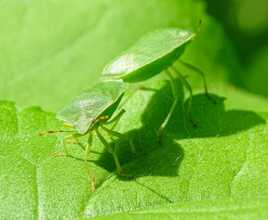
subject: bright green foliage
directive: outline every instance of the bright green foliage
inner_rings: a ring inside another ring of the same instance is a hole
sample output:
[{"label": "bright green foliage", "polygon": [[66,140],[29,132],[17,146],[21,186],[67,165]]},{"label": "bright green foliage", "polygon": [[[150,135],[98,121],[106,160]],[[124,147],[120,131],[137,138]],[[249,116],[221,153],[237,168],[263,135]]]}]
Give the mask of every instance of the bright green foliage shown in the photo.
[{"label": "bright green foliage", "polygon": [[149,78],[161,72],[165,69],[171,66],[181,55],[184,51],[185,45],[193,39],[196,34],[188,30],[179,29],[175,28],[167,28],[155,31],[144,36],[136,43],[132,47],[125,51],[104,68],[102,75],[107,78],[118,79],[122,79],[125,81],[141,81]]},{"label": "bright green foliage", "polygon": [[[91,193],[91,181],[83,160],[53,156],[54,152],[62,151],[61,136],[39,137],[39,131],[56,130],[61,126],[53,114],[45,112],[37,107],[20,110],[11,102],[0,102],[0,219],[89,219],[91,215],[99,219],[186,219],[267,219],[268,175],[268,114],[268,105],[267,100],[241,91],[225,83],[229,75],[236,74],[239,69],[239,64],[229,43],[218,24],[208,17],[204,17],[201,33],[187,48],[182,58],[201,68],[206,73],[210,90],[217,101],[217,106],[210,102],[201,93],[200,78],[181,66],[176,66],[185,74],[190,75],[191,84],[194,85],[193,116],[199,126],[195,130],[184,120],[182,110],[182,91],[180,103],[163,135],[163,146],[158,145],[155,132],[168,111],[172,100],[171,91],[161,75],[145,83],[151,90],[138,92],[125,104],[126,112],[116,129],[132,139],[138,151],[134,156],[129,149],[127,140],[120,140],[118,152],[124,171],[137,177],[136,179],[120,179],[112,173],[115,169],[112,157],[109,153],[99,154],[91,153],[90,158],[96,163],[89,163],[88,169],[97,176],[97,192]],[[156,28],[177,25],[181,28],[188,28],[195,25],[203,11],[202,6],[190,0],[138,0],[120,1],[93,0],[91,1],[49,1],[45,5],[40,1],[1,1],[0,14],[1,33],[0,38],[0,89],[1,99],[6,98],[17,100],[19,105],[40,104],[45,108],[58,109],[82,91],[97,81],[103,65],[135,42],[141,35]],[[83,159],[84,153],[77,145],[69,144],[70,154]],[[104,148],[94,137],[93,150],[102,153]]]},{"label": "bright green foliage", "polygon": [[[63,150],[54,137],[38,137],[38,132],[50,129],[56,129],[60,126],[52,114],[45,113],[38,108],[31,108],[18,112],[12,103],[2,102],[0,106],[0,117],[1,121],[0,138],[1,166],[0,185],[4,190],[0,190],[1,206],[1,219],[12,219],[16,218],[33,219],[37,217],[48,219],[59,219],[78,216],[113,215],[119,213],[115,218],[120,220],[121,212],[134,211],[133,215],[124,213],[121,217],[137,219],[145,216],[166,219],[178,213],[185,219],[193,219],[201,214],[203,217],[228,216],[234,216],[238,219],[248,214],[255,216],[266,214],[265,201],[268,195],[267,161],[268,149],[268,127],[266,123],[268,115],[245,110],[241,108],[225,106],[222,98],[218,96],[214,97],[219,104],[215,105],[208,101],[204,95],[195,95],[193,105],[193,116],[200,126],[196,129],[191,128],[190,124],[185,123],[179,106],[165,133],[163,147],[157,144],[155,130],[167,112],[171,100],[169,87],[160,79],[156,79],[145,86],[153,85],[156,91],[138,92],[126,105],[126,114],[119,123],[118,130],[132,138],[137,148],[138,155],[133,155],[130,151],[125,140],[119,142],[119,154],[125,172],[137,176],[136,180],[126,179],[119,180],[117,176],[108,174],[113,170],[113,161],[109,154],[92,155],[91,159],[97,160],[97,164],[90,164],[91,171],[96,174],[98,190],[94,193],[90,193],[90,180],[87,175],[83,161],[61,157],[53,157],[51,153]],[[70,145],[73,155],[83,159],[83,152],[75,145]],[[94,150],[102,153],[102,148],[99,142],[94,141]],[[239,105],[239,99],[234,101]]]},{"label": "bright green foliage", "polygon": [[[16,108],[13,103],[7,102],[0,102],[0,202],[0,219],[59,219],[62,215],[71,216],[75,215],[81,211],[83,206],[88,199],[90,185],[86,170],[83,162],[62,158],[56,158],[52,154],[61,150],[57,146],[56,137],[50,137],[45,138],[38,135],[38,132],[53,128],[55,129],[59,128],[59,124],[55,119],[53,114],[43,112],[40,108],[35,107],[26,109],[20,112]],[[98,175],[101,182],[102,177]],[[99,169],[103,174],[104,172]]]},{"label": "bright green foliage", "polygon": [[[149,217],[150,209],[155,209],[155,212],[161,212],[162,207],[177,206],[185,219],[199,216],[198,212],[193,211],[203,204],[207,214],[214,216],[219,214],[217,210],[226,209],[226,216],[232,216],[229,210],[238,207],[238,212],[242,215],[249,213],[251,209],[261,209],[257,204],[257,207],[249,201],[257,202],[268,197],[268,179],[266,175],[268,168],[267,160],[268,150],[267,127],[266,122],[268,114],[259,114],[239,108],[225,106],[222,98],[218,96],[213,97],[219,102],[216,106],[208,101],[204,95],[195,95],[193,103],[193,116],[200,126],[196,129],[191,129],[191,125],[187,124],[188,132],[184,127],[181,108],[177,110],[168,127],[163,146],[157,146],[154,140],[154,132],[168,108],[163,109],[172,99],[167,99],[171,93],[165,86],[157,92],[144,95],[140,92],[139,96],[144,98],[130,100],[129,106],[142,106],[136,110],[143,112],[141,119],[142,123],[138,129],[135,124],[131,130],[131,121],[138,120],[130,116],[131,120],[127,117],[128,125],[123,124],[124,119],[120,122],[121,128],[127,127],[129,136],[133,137],[141,155],[131,163],[127,160],[126,171],[139,177],[134,181],[122,180],[112,177],[102,185],[90,199],[85,210],[85,215],[110,215],[118,212],[139,211],[144,213]],[[162,214],[168,219],[176,211],[172,211]],[[140,105],[146,101],[150,102],[145,106]],[[239,200],[229,204],[230,199]],[[239,99],[235,102],[239,105]],[[163,108],[155,108],[159,105]],[[266,202],[261,204],[265,206]]]},{"label": "bright green foliage", "polygon": [[104,116],[105,115],[111,117],[125,92],[125,86],[123,82],[119,81],[108,81],[104,82],[100,82],[90,89],[84,92],[76,98],[68,105],[57,115],[58,119],[59,119],[74,127],[79,134],[83,134],[87,132],[90,127],[94,126],[94,122],[96,121],[97,117],[105,112]]},{"label": "bright green foliage", "polygon": [[[244,202],[239,200],[227,199],[225,200],[213,201],[205,201],[187,202],[183,204],[174,204],[159,208],[153,208],[146,211],[137,211],[130,213],[119,214],[115,214],[111,216],[105,216],[93,218],[95,220],[116,220],[120,219],[135,220],[142,220],[146,219],[155,220],[163,220],[161,219],[170,220],[179,219],[194,220],[198,219],[203,220],[228,219],[254,219],[263,220],[267,219],[267,205],[260,202],[250,201]],[[89,218],[80,218],[80,220],[84,220]]]}]

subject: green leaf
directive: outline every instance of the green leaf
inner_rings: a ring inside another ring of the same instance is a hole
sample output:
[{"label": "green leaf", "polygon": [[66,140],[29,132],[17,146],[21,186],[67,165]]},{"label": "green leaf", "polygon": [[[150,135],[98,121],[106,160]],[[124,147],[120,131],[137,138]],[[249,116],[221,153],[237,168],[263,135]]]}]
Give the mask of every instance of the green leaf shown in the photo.
[{"label": "green leaf", "polygon": [[[42,137],[38,135],[40,131],[55,129],[61,127],[52,114],[43,112],[40,108],[32,107],[19,112],[11,102],[0,102],[0,119],[1,123],[0,132],[0,188],[0,219],[57,219],[78,217],[109,216],[113,219],[140,219],[145,218],[160,219],[167,219],[180,217],[184,219],[194,219],[200,216],[205,219],[213,219],[223,216],[227,218],[242,219],[249,216],[258,217],[267,217],[268,179],[267,175],[268,169],[268,127],[267,122],[268,114],[244,110],[242,106],[234,108],[224,104],[224,100],[219,92],[213,97],[217,104],[210,101],[202,94],[196,94],[193,99],[193,118],[198,124],[198,128],[192,128],[191,124],[184,120],[182,109],[180,104],[164,134],[163,145],[159,145],[156,140],[155,129],[159,126],[171,103],[171,91],[162,77],[157,77],[143,85],[152,87],[154,91],[138,91],[125,105],[126,112],[118,126],[118,130],[124,133],[126,137],[132,139],[138,152],[136,156],[132,154],[127,140],[120,140],[118,153],[125,172],[133,177],[120,178],[112,173],[114,169],[113,160],[109,154],[91,155],[91,159],[95,161],[88,166],[89,170],[96,176],[97,184],[97,191],[91,194],[91,180],[87,174],[87,170],[83,161],[83,151],[76,145],[68,145],[71,154],[81,159],[54,157],[52,153],[62,151],[61,136],[57,138],[53,136]],[[101,153],[104,150],[96,138],[92,149]]]},{"label": "green leaf", "polygon": [[[86,171],[84,164],[79,161],[71,160],[59,157],[54,157],[53,153],[58,151],[55,137],[42,137],[37,133],[58,127],[58,123],[55,119],[53,114],[47,113],[36,107],[26,109],[22,111],[18,111],[12,102],[0,102],[0,185],[0,219],[57,219],[61,216],[73,216],[80,212],[88,198],[90,186]],[[99,168],[100,174],[98,181],[102,180],[101,175],[106,173]]]},{"label": "green leaf", "polygon": [[[113,215],[119,213],[125,213],[122,218],[131,217],[127,213],[138,212],[149,218],[151,212],[162,213],[162,208],[171,206],[175,208],[164,209],[162,217],[171,218],[173,212],[183,212],[183,219],[198,217],[198,207],[204,205],[204,210],[215,218],[220,215],[216,210],[223,210],[224,215],[231,216],[233,208],[241,213],[240,217],[254,209],[266,211],[253,204],[248,206],[245,204],[268,199],[268,179],[266,174],[268,170],[267,158],[268,154],[267,123],[268,115],[245,110],[241,107],[235,109],[224,105],[223,98],[214,95],[217,105],[214,104],[201,94],[195,95],[193,101],[193,117],[199,126],[196,130],[183,120],[183,113],[179,106],[169,125],[162,146],[156,144],[155,132],[168,109],[171,104],[169,98],[171,94],[168,88],[160,86],[161,90],[150,95],[138,94],[139,98],[130,100],[126,108],[127,114],[120,123],[121,131],[129,131],[124,134],[133,140],[139,154],[135,156],[122,152],[121,159],[125,164],[125,172],[136,177],[135,179],[121,179],[115,176],[109,178],[90,198],[84,212],[84,216],[92,216]],[[134,105],[135,111],[143,112],[141,116],[134,116],[129,113]],[[141,123],[138,128],[135,124],[137,117],[141,117]],[[131,163],[129,158],[135,158]],[[231,204],[230,200],[234,200]]]},{"label": "green leaf", "polygon": [[[267,219],[267,206],[262,204],[259,202],[250,202],[252,201],[243,202],[235,200],[229,199],[218,201],[206,201],[186,202],[183,204],[174,204],[164,207],[151,209],[144,211],[136,211],[128,213],[115,214],[111,216],[104,216],[93,218],[95,220],[110,220],[117,219],[140,220],[147,219],[158,220],[165,219],[169,220],[178,219],[182,219],[193,220],[198,219],[202,220],[225,219]],[[89,219],[87,218],[79,218],[82,219]]]}]

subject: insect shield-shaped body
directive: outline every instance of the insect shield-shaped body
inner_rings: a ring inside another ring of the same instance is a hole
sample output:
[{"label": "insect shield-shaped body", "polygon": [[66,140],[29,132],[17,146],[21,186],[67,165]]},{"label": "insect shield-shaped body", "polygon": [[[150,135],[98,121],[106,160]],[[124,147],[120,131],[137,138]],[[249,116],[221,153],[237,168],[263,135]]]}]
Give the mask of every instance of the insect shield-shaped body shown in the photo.
[{"label": "insect shield-shaped body", "polygon": [[125,112],[122,110],[115,116],[113,117],[114,112],[116,111],[121,100],[125,92],[125,86],[123,82],[119,80],[115,81],[108,81],[100,82],[90,89],[84,92],[73,100],[70,104],[66,106],[63,110],[58,113],[57,118],[62,121],[66,124],[74,129],[74,133],[67,138],[76,139],[83,136],[88,135],[88,143],[85,149],[85,161],[87,161],[89,151],[92,141],[92,133],[96,132],[97,136],[105,146],[110,154],[111,153],[115,161],[118,173],[122,172],[121,171],[121,167],[115,151],[109,144],[104,137],[100,131],[104,131],[111,136],[121,137],[121,134],[106,127],[107,124],[117,123],[117,122],[123,114]]},{"label": "insect shield-shaped body", "polygon": [[[190,121],[194,121],[191,118],[191,108],[192,90],[190,85],[182,74],[171,65],[178,60],[183,53],[187,45],[196,35],[195,33],[189,30],[185,30],[176,28],[165,28],[150,33],[141,38],[138,42],[115,59],[105,67],[102,74],[103,78],[110,79],[121,79],[126,82],[139,82],[152,77],[159,73],[164,72],[168,75],[174,98],[174,102],[170,109],[170,111],[161,125],[158,132],[158,137],[161,137],[162,133],[168,122],[178,102],[178,93],[174,84],[174,73],[178,76],[182,83],[189,92],[190,93],[189,104],[187,111],[187,115]],[[181,61],[181,64],[196,71],[198,73],[202,75],[204,81],[206,93],[207,93],[207,89],[205,79],[202,71],[188,63]]]},{"label": "insect shield-shaped body", "polygon": [[127,82],[137,82],[145,80],[155,75],[160,73],[164,70],[171,66],[181,55],[184,51],[186,45],[195,37],[195,33],[189,30],[185,30],[174,28],[167,28],[165,29],[161,29],[150,33],[141,38],[137,43],[130,48],[124,52],[105,67],[102,74],[103,77],[111,79],[121,79]]},{"label": "insect shield-shaped body", "polygon": [[58,113],[57,118],[63,121],[67,124],[73,126],[77,133],[82,135],[87,133],[91,130],[93,130],[101,125],[106,123],[108,119],[110,119],[117,108],[125,92],[124,82],[120,81],[105,81],[97,84],[77,97],[68,105],[62,110]]}]

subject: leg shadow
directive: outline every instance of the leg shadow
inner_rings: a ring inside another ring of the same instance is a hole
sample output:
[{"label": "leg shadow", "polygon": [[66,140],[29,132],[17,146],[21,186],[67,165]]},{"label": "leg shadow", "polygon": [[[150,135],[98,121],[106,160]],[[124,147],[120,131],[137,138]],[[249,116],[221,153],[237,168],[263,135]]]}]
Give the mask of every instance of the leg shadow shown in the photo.
[{"label": "leg shadow", "polygon": [[[180,101],[163,135],[163,143],[161,146],[157,141],[157,130],[165,118],[168,113],[173,101],[171,89],[168,85],[163,86],[160,90],[157,90],[146,105],[146,109],[141,114],[142,128],[125,133],[126,137],[132,140],[137,150],[137,154],[133,154],[130,149],[129,144],[127,140],[119,140],[114,143],[118,146],[117,150],[120,161],[122,164],[125,172],[134,178],[142,176],[178,176],[180,165],[183,159],[184,155],[183,149],[176,141],[187,138],[198,138],[207,137],[228,136],[249,129],[265,122],[262,118],[253,112],[240,110],[226,110],[224,104],[224,98],[216,95],[210,94],[215,103],[208,99],[205,94],[198,94],[193,96],[192,105],[192,116],[198,126],[195,129],[185,116],[184,110],[188,104],[189,100],[184,101],[184,94],[179,80],[177,84],[180,92]],[[109,153],[104,153],[96,163],[99,165],[112,172],[115,168],[112,157]]]}]

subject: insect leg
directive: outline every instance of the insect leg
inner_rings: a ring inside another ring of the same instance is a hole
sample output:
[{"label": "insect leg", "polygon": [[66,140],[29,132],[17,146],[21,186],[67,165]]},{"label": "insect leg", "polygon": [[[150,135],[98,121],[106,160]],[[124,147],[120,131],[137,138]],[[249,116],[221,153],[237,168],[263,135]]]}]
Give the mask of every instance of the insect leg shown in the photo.
[{"label": "insect leg", "polygon": [[55,152],[51,155],[56,156],[60,156],[69,157],[70,155],[68,152],[67,146],[66,145],[68,140],[73,138],[73,135],[69,135],[69,136],[64,137],[61,143],[62,147],[63,147],[63,151],[65,152],[61,153],[63,152]]},{"label": "insect leg", "polygon": [[90,146],[91,148],[93,138],[92,137],[92,132],[89,132],[88,139],[85,149],[85,160],[84,158],[85,162],[86,163],[87,163],[89,154],[90,152]]},{"label": "insect leg", "polygon": [[205,94],[208,95],[208,89],[206,80],[205,75],[202,70],[195,66],[189,63],[185,62],[181,60],[178,61],[184,66],[187,67],[187,68],[192,70],[201,76],[203,81],[204,86]]},{"label": "insect leg", "polygon": [[[107,128],[103,126],[101,126],[102,129],[106,131],[109,135],[117,137],[123,139],[125,136],[122,134],[111,129]],[[132,153],[136,154],[136,152],[137,152],[134,144],[132,140],[129,140],[129,143]]]},{"label": "insect leg", "polygon": [[84,157],[85,166],[88,172],[89,177],[92,181],[91,182],[91,189],[93,193],[96,189],[96,179],[94,175],[91,175],[88,164],[87,163],[90,151],[90,147],[91,149],[93,139],[92,132],[89,132],[88,136],[88,140],[85,148],[85,159]]},{"label": "insect leg", "polygon": [[194,72],[200,75],[203,81],[204,89],[206,97],[210,100],[215,103],[215,100],[209,95],[206,79],[205,75],[203,71],[197,67],[191,64],[181,60],[179,60],[180,63],[187,68],[193,70],[193,72]]},{"label": "insect leg", "polygon": [[160,141],[163,131],[168,123],[178,103],[178,93],[176,89],[176,85],[174,83],[174,77],[173,77],[171,72],[167,70],[166,71],[166,72],[170,80],[169,81],[171,87],[174,100],[168,114],[165,119],[160,126],[157,133],[158,137],[159,142]]},{"label": "insect leg", "polygon": [[116,127],[119,121],[125,112],[124,108],[123,110],[122,108],[119,113],[115,116],[110,121],[106,122],[106,124],[110,124],[114,123],[112,126],[112,130]]},{"label": "insect leg", "polygon": [[66,136],[65,138],[64,136],[63,143],[63,147],[65,156],[68,157],[69,155],[69,154],[66,144],[68,139],[72,138],[72,136]]},{"label": "insect leg", "polygon": [[[65,141],[69,144],[76,144],[84,151],[86,150],[86,146],[88,145],[85,145],[77,139],[81,136],[75,137],[77,136],[73,136],[71,141]],[[90,150],[89,153],[97,154],[101,154],[100,152],[92,150]]]},{"label": "insect leg", "polygon": [[121,170],[122,172],[121,166],[119,160],[115,151],[111,146],[105,139],[99,131],[100,130],[96,129],[96,133],[98,137],[102,143],[106,148],[108,152],[112,154],[116,167],[117,173],[120,174],[121,174]]},{"label": "insect leg", "polygon": [[179,76],[179,77],[181,81],[185,87],[189,92],[190,96],[189,97],[188,105],[186,113],[187,117],[190,121],[192,123],[193,127],[197,127],[197,125],[194,121],[192,117],[192,100],[193,94],[191,86],[189,83],[182,75],[178,70],[173,67],[170,68]]},{"label": "insect leg", "polygon": [[[71,133],[75,131],[71,130],[49,130],[47,131],[43,131],[39,132],[39,135],[42,136],[49,135],[53,135],[61,133]],[[69,128],[73,128],[73,126],[66,124],[64,124],[64,127]]]},{"label": "insect leg", "polygon": [[124,135],[118,132],[111,129],[104,127],[106,126],[101,126],[102,129],[106,131],[109,135],[120,138],[123,138],[124,136]]},{"label": "insect leg", "polygon": [[56,130],[58,131],[48,130],[50,131],[45,131],[39,132],[40,137],[41,136],[50,135],[54,135],[60,133],[69,133],[74,131],[62,130]]}]

